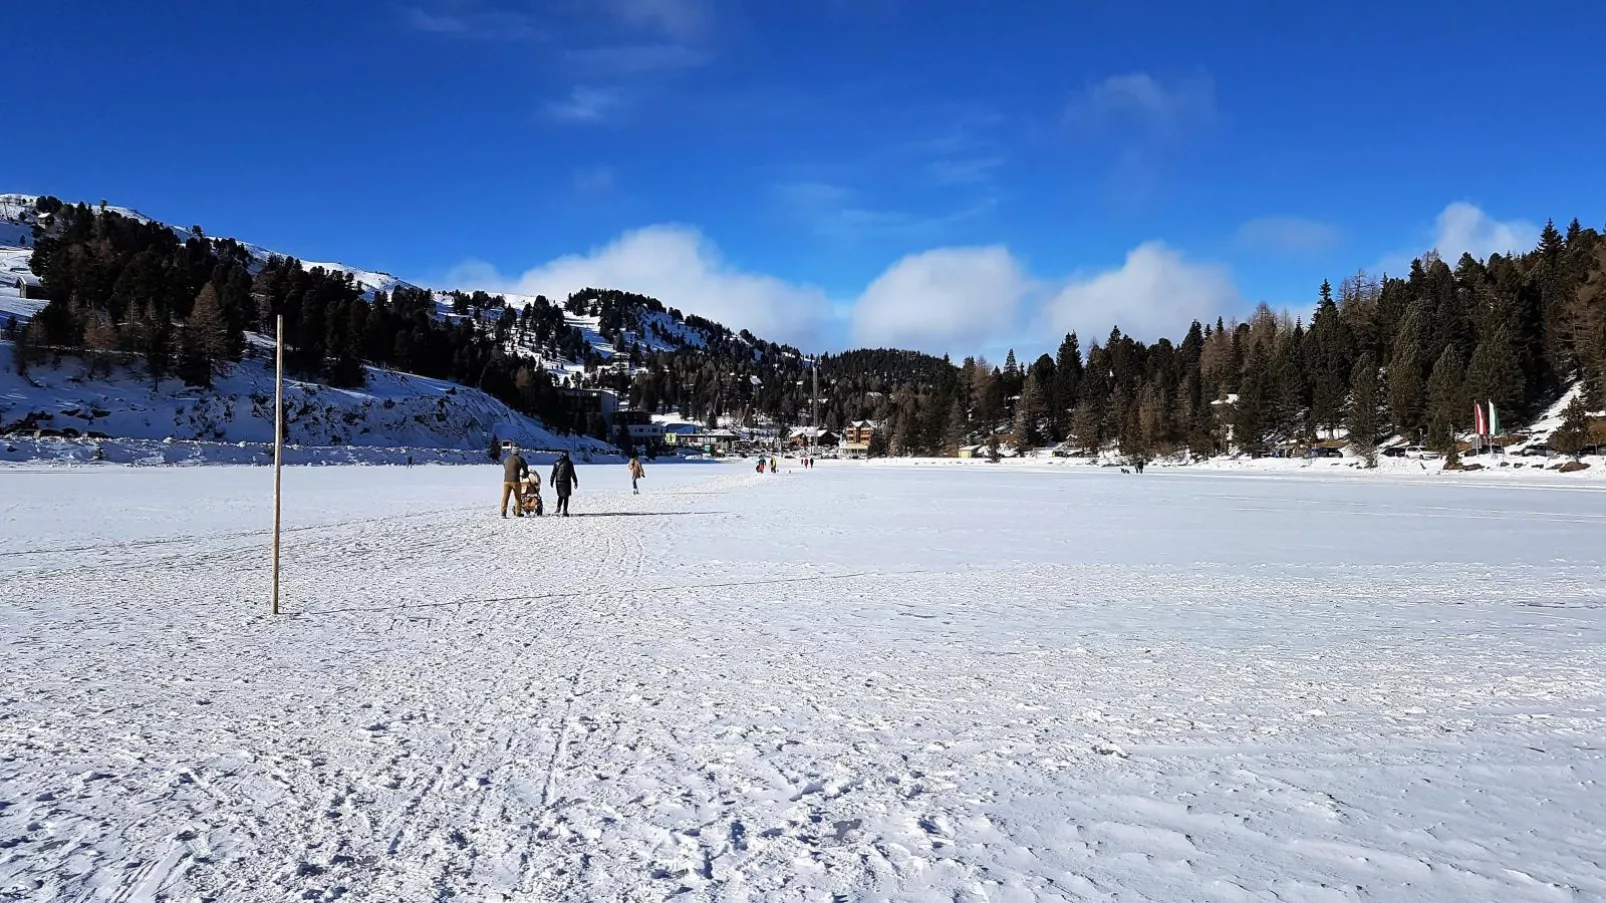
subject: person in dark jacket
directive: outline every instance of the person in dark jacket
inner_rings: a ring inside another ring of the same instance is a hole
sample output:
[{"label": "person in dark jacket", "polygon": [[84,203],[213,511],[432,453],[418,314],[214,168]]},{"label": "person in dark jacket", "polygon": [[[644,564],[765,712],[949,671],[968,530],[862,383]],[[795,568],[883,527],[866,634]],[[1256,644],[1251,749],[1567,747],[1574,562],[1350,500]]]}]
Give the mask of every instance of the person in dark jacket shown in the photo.
[{"label": "person in dark jacket", "polygon": [[578,484],[577,474],[568,452],[563,452],[552,468],[550,483],[555,490],[557,498],[556,513],[566,517],[569,513],[569,500],[573,490]]},{"label": "person in dark jacket", "polygon": [[503,460],[504,470],[504,477],[501,501],[501,517],[506,518],[510,495],[516,501],[515,516],[523,517],[523,498],[522,481],[529,475],[529,468],[515,446]]}]

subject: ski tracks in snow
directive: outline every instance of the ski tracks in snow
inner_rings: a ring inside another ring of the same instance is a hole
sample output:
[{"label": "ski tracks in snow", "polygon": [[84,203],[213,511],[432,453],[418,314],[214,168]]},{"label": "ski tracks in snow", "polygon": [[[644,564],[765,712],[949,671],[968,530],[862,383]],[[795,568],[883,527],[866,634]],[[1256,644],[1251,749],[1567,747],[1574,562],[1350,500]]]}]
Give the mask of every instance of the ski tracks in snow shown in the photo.
[{"label": "ski tracks in snow", "polygon": [[[1307,531],[1244,506],[1246,482],[1212,495],[1192,483],[822,468],[809,474],[710,476],[709,480],[640,496],[582,490],[572,518],[505,521],[453,498],[410,516],[346,518],[286,535],[286,617],[262,614],[267,563],[256,533],[233,531],[208,537],[113,537],[92,547],[33,549],[13,535],[0,559],[0,900],[1580,900],[1606,893],[1606,808],[1591,788],[1606,778],[1606,655],[1599,587],[1606,578],[1581,536],[1576,548],[1478,563],[1402,560],[1374,536],[1335,520],[1365,513],[1364,498]],[[1121,519],[1142,510],[1229,524],[1264,545],[1264,553],[1242,562],[1209,547],[1221,532],[1168,537],[1171,548],[1154,551],[1150,527]],[[1437,504],[1421,531],[1448,522],[1481,543],[1478,525]],[[1350,560],[1334,564],[1309,550],[1341,544]],[[383,471],[354,472],[353,479],[406,479]],[[1118,494],[1122,507],[1079,503]]]}]

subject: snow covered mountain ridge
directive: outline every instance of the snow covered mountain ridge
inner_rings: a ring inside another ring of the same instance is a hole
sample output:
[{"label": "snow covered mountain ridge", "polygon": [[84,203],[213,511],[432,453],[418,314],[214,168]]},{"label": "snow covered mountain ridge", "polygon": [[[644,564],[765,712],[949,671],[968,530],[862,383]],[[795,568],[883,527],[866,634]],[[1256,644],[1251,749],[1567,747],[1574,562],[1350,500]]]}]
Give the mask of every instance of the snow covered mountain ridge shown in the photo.
[{"label": "snow covered mountain ridge", "polygon": [[[342,386],[303,372],[289,390],[300,399],[289,420],[290,441],[316,445],[401,445],[459,449],[486,448],[490,437],[516,438],[533,447],[599,452],[608,448],[594,418],[545,423],[538,414],[559,410],[556,391],[575,386],[626,389],[646,356],[658,352],[758,347],[768,344],[664,307],[651,298],[589,288],[559,303],[540,297],[502,296],[418,287],[391,275],[333,262],[296,261],[261,245],[207,236],[199,226],[183,229],[110,203],[68,205],[50,196],[0,194],[0,323],[9,339],[27,337],[31,321],[46,309],[48,287],[34,258],[38,248],[60,243],[75,217],[97,221],[108,216],[166,231],[176,254],[193,247],[220,260],[208,284],[223,285],[222,267],[234,267],[237,278],[260,281],[289,262],[295,270],[330,275],[368,310],[370,325],[381,308],[396,320],[420,311],[433,326],[413,327],[412,338],[447,336],[505,362],[497,374],[478,373],[481,383],[413,372],[357,350],[359,360]],[[144,439],[188,439],[226,442],[271,440],[271,414],[262,414],[260,356],[271,343],[265,316],[245,324],[245,360],[216,362],[211,385],[185,387],[138,370],[136,348],[124,341],[80,362],[58,347],[32,366],[8,350],[0,396],[0,431],[91,434]],[[110,318],[112,329],[132,334],[136,310],[128,306]],[[515,386],[515,375],[531,370],[548,388]],[[237,291],[233,306],[250,306],[264,286]],[[153,291],[148,283],[142,291],[125,292],[139,305]],[[252,320],[252,311],[231,313]]]}]

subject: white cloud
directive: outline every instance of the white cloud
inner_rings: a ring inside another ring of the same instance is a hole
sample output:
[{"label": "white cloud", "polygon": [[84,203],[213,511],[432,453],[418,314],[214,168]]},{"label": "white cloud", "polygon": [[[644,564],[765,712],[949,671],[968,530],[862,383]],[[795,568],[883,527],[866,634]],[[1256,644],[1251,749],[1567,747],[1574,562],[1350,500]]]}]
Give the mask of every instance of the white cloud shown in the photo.
[{"label": "white cloud", "polygon": [[1002,246],[946,248],[908,255],[891,266],[862,292],[852,310],[852,339],[859,345],[913,347],[934,352],[976,350],[1011,331],[1016,322],[1018,308],[1032,285],[1019,262]]},{"label": "white cloud", "polygon": [[1193,319],[1209,320],[1240,305],[1241,298],[1229,269],[1221,265],[1191,262],[1161,242],[1151,240],[1130,251],[1121,267],[1072,279],[1044,306],[1042,319],[1050,335],[1076,330],[1085,342],[1105,339],[1112,326],[1119,326],[1123,333],[1145,341],[1179,336]]},{"label": "white cloud", "polygon": [[1293,253],[1307,253],[1330,249],[1342,243],[1344,236],[1342,230],[1331,224],[1306,218],[1294,217],[1268,216],[1250,220],[1241,226],[1236,235],[1236,243],[1241,247],[1264,249]]},{"label": "white cloud", "polygon": [[549,116],[560,121],[575,123],[600,123],[618,109],[622,102],[622,94],[618,89],[581,86],[575,86],[566,98],[548,103],[546,109]]},{"label": "white cloud", "polygon": [[1463,253],[1469,253],[1478,258],[1485,258],[1492,253],[1525,252],[1536,246],[1541,230],[1539,226],[1524,220],[1497,221],[1472,204],[1463,202],[1449,204],[1437,217],[1434,247],[1445,260],[1453,266]]},{"label": "white cloud", "polygon": [[1087,85],[1067,109],[1067,116],[1073,125],[1088,130],[1138,131],[1152,137],[1169,137],[1186,128],[1213,122],[1216,116],[1215,88],[1211,77],[1202,73],[1175,79],[1159,79],[1145,72],[1110,77],[1101,82]]},{"label": "white cloud", "polygon": [[1408,273],[1411,261],[1429,250],[1435,250],[1442,259],[1453,268],[1464,252],[1483,260],[1491,253],[1525,252],[1532,249],[1538,241],[1541,228],[1528,220],[1516,219],[1503,221],[1495,219],[1473,204],[1465,202],[1452,202],[1437,215],[1430,239],[1418,249],[1394,252],[1385,256],[1371,271],[1400,277]]},{"label": "white cloud", "polygon": [[1009,345],[1028,351],[1053,345],[1057,336],[1074,329],[1088,342],[1105,338],[1113,325],[1143,341],[1179,336],[1193,318],[1208,321],[1241,308],[1241,298],[1226,266],[1192,261],[1158,241],[1133,248],[1119,267],[1064,279],[1035,278],[1005,246],[942,247],[904,256],[886,269],[855,297],[833,299],[818,287],[743,270],[728,263],[710,240],[692,226],[660,225],[634,230],[586,253],[565,255],[515,276],[504,275],[485,262],[469,261],[446,274],[445,286],[562,299],[584,287],[616,288],[652,296],[671,306],[810,351],[869,346],[910,348],[958,357],[979,353],[992,356]]},{"label": "white cloud", "polygon": [[717,248],[697,230],[687,226],[659,225],[635,230],[585,254],[560,257],[513,278],[504,277],[488,264],[470,261],[447,274],[448,286],[532,295],[543,294],[557,301],[584,287],[614,288],[656,297],[666,305],[713,319],[735,330],[746,329],[765,339],[818,348],[834,315],[832,304],[821,289],[792,283],[771,276],[741,271],[725,262]]}]

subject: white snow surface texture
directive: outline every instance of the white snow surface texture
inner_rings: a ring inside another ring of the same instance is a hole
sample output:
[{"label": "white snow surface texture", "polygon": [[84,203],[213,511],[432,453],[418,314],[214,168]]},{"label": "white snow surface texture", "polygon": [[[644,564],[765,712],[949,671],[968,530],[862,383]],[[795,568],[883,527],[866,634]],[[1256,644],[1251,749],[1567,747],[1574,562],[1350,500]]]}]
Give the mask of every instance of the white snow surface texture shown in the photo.
[{"label": "white snow surface texture", "polygon": [[[256,443],[256,460],[270,459],[274,432],[274,376],[271,359],[256,358],[223,366],[210,390],[187,388],[177,379],[164,380],[161,391],[153,391],[149,378],[119,368],[114,377],[86,380],[84,364],[68,360],[60,366],[38,365],[26,377],[16,373],[11,345],[0,342],[0,426],[13,425],[33,416],[40,427],[139,440],[189,440],[210,443]],[[366,386],[350,390],[288,378],[285,383],[286,441],[299,446],[394,449],[401,453],[451,449],[483,455],[492,436],[516,442],[525,448],[600,453],[613,452],[610,446],[585,436],[559,435],[476,388],[393,370],[365,366]],[[62,458],[87,457],[96,446],[70,443],[41,444],[10,437],[1,443],[0,460]],[[208,448],[195,454],[209,461],[230,461],[228,448]],[[123,456],[122,464],[140,460],[139,456]]]},{"label": "white snow surface texture", "polygon": [[286,471],[285,616],[267,617],[269,471],[247,468],[0,470],[0,899],[39,901],[630,900],[1586,901],[1606,899],[1605,496],[1598,491],[1209,474],[827,465],[806,473],[787,466],[775,477],[732,467],[650,468],[643,495],[630,495],[624,466],[583,468],[572,519],[498,519],[499,471],[489,467],[301,468]]}]

